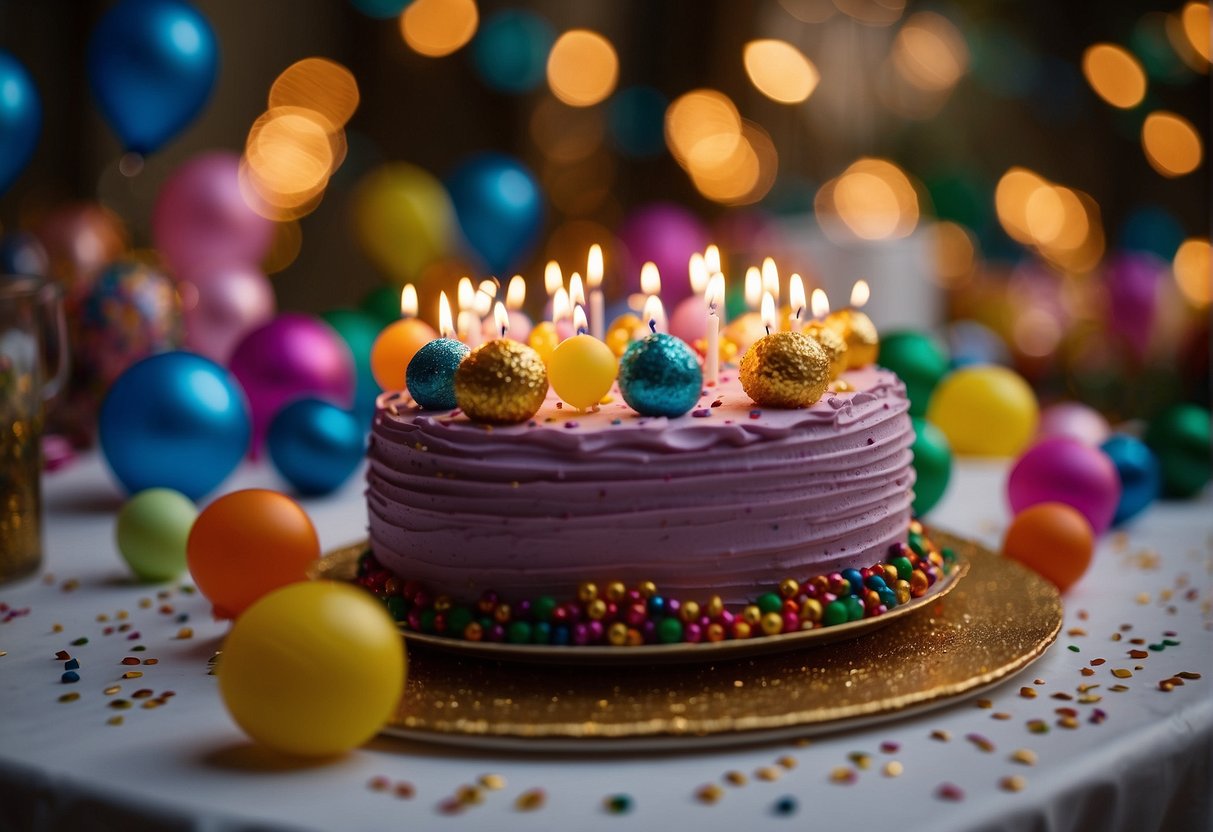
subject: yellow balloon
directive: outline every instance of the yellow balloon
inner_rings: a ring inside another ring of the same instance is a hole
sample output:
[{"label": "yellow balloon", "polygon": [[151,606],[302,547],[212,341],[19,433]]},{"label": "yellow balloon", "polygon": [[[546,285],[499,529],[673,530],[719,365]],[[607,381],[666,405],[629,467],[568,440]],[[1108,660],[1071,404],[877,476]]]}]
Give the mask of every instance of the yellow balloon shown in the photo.
[{"label": "yellow balloon", "polygon": [[946,436],[954,452],[963,455],[1008,457],[1017,455],[1031,442],[1036,433],[1039,411],[1035,394],[1023,378],[1010,369],[998,366],[971,366],[954,371],[941,381],[931,396],[926,415]]},{"label": "yellow balloon", "polygon": [[542,321],[534,326],[528,336],[528,345],[538,353],[545,364],[549,361],[556,347],[559,343],[559,337],[555,325],[549,321]]},{"label": "yellow balloon", "polygon": [[612,350],[617,357],[621,357],[636,337],[637,330],[643,326],[639,317],[630,313],[626,313],[613,320],[605,336],[606,343]]},{"label": "yellow balloon", "polygon": [[290,584],[259,599],[237,620],[223,646],[217,670],[220,694],[233,719],[252,739],[279,751],[302,756],[326,756],[342,753],[367,741],[379,730],[398,705],[403,689],[407,665],[402,636],[383,606],[363,589],[329,581]]},{"label": "yellow balloon", "polygon": [[355,223],[359,238],[366,252],[398,285],[417,280],[424,267],[446,256],[454,236],[455,214],[446,190],[435,177],[418,167],[401,162],[380,166],[359,182],[354,201]]},{"label": "yellow balloon", "polygon": [[605,343],[587,334],[580,334],[564,340],[556,347],[547,363],[550,384],[560,398],[574,407],[583,410],[598,404],[609,391],[618,373],[618,362],[614,353]]}]

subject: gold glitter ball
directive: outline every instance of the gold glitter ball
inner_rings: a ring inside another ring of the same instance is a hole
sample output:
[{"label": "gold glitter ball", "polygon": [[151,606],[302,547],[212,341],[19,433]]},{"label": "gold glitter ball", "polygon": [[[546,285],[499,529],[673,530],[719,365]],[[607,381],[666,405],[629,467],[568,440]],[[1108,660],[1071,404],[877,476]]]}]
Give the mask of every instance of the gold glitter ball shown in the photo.
[{"label": "gold glitter ball", "polygon": [[865,313],[851,309],[843,309],[828,316],[825,323],[843,338],[847,346],[847,369],[855,369],[864,367],[876,362],[879,349],[879,336],[873,323]]},{"label": "gold glitter ball", "polygon": [[754,343],[743,357],[740,365],[739,376],[745,391],[758,406],[790,409],[810,406],[821,398],[829,381],[829,360],[823,348],[813,339],[800,333],[778,332],[766,336]]},{"label": "gold glitter ball", "polygon": [[549,385],[546,368],[540,356],[534,349],[513,340],[503,338],[491,341],[474,350],[460,365],[455,375],[454,384],[457,405],[474,421],[490,424],[511,424],[526,421],[538,411],[547,394]]},{"label": "gold glitter ball", "polygon": [[831,381],[837,379],[848,366],[848,344],[836,330],[822,322],[816,321],[810,321],[801,329],[802,333],[814,339],[824,350],[830,363],[829,376]]}]

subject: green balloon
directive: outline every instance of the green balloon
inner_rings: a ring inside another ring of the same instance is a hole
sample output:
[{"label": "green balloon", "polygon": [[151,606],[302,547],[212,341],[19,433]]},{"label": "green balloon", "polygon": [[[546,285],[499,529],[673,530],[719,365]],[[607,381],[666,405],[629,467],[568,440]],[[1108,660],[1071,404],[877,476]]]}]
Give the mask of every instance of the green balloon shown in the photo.
[{"label": "green balloon", "polygon": [[933,390],[949,369],[948,359],[934,341],[924,334],[913,331],[897,331],[881,337],[877,363],[897,374],[905,383],[911,404],[910,411],[911,415],[920,417],[925,416],[929,399]]},{"label": "green balloon", "polygon": [[395,286],[383,285],[368,292],[359,304],[359,308],[376,320],[381,328],[401,318],[401,290]]},{"label": "green balloon", "polygon": [[324,312],[321,316],[341,337],[349,347],[354,359],[356,374],[356,384],[354,410],[361,416],[369,418],[374,412],[376,398],[381,390],[373,375],[370,358],[373,345],[383,326],[375,317],[364,311],[349,309],[335,309]]},{"label": "green balloon", "polygon": [[152,582],[168,581],[182,574],[186,568],[186,543],[198,511],[193,502],[180,492],[165,488],[150,488],[135,494],[123,506],[118,514],[115,533],[118,549],[136,576],[143,581]]},{"label": "green balloon", "polygon": [[952,464],[952,454],[946,437],[940,429],[921,417],[911,417],[915,433],[915,440],[912,446],[913,462],[917,477],[914,489],[915,498],[911,507],[915,515],[921,517],[936,505],[946,490],[949,481]]},{"label": "green balloon", "polygon": [[1183,498],[1195,496],[1212,477],[1210,411],[1194,404],[1179,404],[1167,409],[1151,421],[1145,433],[1144,442],[1157,454],[1161,467],[1164,496]]}]

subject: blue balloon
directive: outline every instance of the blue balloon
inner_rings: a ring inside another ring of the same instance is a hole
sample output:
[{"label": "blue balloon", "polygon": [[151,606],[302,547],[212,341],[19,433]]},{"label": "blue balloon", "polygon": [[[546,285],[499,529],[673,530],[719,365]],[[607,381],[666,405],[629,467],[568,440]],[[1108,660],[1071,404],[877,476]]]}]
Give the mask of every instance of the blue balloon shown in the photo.
[{"label": "blue balloon", "polygon": [[293,402],[281,410],[272,420],[267,436],[267,447],[271,461],[280,473],[300,494],[319,495],[330,493],[342,485],[360,464],[365,452],[365,435],[362,422],[351,413],[321,399],[305,398]]},{"label": "blue balloon", "polygon": [[472,251],[477,254],[491,273],[502,275],[509,273],[524,260],[538,240],[545,214],[543,194],[531,171],[514,158],[501,153],[487,152],[471,156],[450,174],[446,184],[465,238]]},{"label": "blue balloon", "polygon": [[653,87],[638,85],[620,90],[613,96],[608,106],[608,124],[612,140],[622,153],[630,157],[643,158],[661,155],[665,150],[664,118],[669,102],[666,96]]},{"label": "blue balloon", "polygon": [[35,149],[41,125],[41,102],[31,77],[22,64],[6,51],[0,50],[0,193],[5,192],[27,164]]},{"label": "blue balloon", "polygon": [[1152,450],[1137,438],[1116,433],[1101,445],[1101,449],[1112,461],[1116,468],[1121,484],[1121,496],[1114,515],[1113,524],[1118,525],[1139,514],[1159,496],[1162,484],[1160,463]]},{"label": "blue balloon", "polygon": [[533,89],[545,80],[547,58],[555,39],[555,29],[542,17],[529,11],[509,9],[491,14],[479,28],[472,45],[474,64],[483,81],[491,88],[510,93],[522,93]]},{"label": "blue balloon", "polygon": [[24,231],[14,231],[0,238],[0,274],[46,277],[49,271],[49,256],[44,246],[36,236]]},{"label": "blue balloon", "polygon": [[240,386],[224,368],[204,357],[192,353],[177,351],[154,355],[129,367],[112,385],[102,405],[99,418],[99,436],[102,453],[117,479],[131,494],[153,487],[171,488],[197,500],[217,487],[237,466],[248,449],[251,432],[249,409]]},{"label": "blue balloon", "polygon": [[192,5],[182,0],[122,0],[103,16],[90,37],[87,55],[87,70],[91,89],[104,116],[129,151],[145,154],[155,151],[192,121],[208,100],[216,79],[218,58],[216,38],[206,18]]}]

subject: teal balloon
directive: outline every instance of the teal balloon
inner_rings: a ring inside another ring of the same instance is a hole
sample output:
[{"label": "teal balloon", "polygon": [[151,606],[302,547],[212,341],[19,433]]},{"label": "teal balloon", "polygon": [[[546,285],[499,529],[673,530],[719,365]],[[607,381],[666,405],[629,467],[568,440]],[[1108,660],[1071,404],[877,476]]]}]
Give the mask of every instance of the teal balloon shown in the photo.
[{"label": "teal balloon", "polygon": [[643,416],[662,416],[675,419],[692,409],[699,400],[703,383],[702,372],[697,355],[684,341],[669,334],[657,333],[631,343],[619,361],[618,386],[625,403]]},{"label": "teal balloon", "polygon": [[934,389],[949,369],[948,358],[932,339],[922,333],[911,331],[897,331],[882,336],[877,360],[878,364],[896,373],[905,383],[911,404],[910,413],[914,416],[925,416],[929,399]]},{"label": "teal balloon", "polygon": [[512,273],[530,253],[538,241],[545,214],[544,196],[532,172],[514,158],[501,153],[487,152],[470,156],[447,177],[446,184],[467,244],[492,274],[501,275]]},{"label": "teal balloon", "polygon": [[31,77],[23,65],[8,52],[0,49],[0,193],[6,191],[28,163],[35,149],[41,126],[42,110],[39,95]]},{"label": "teal balloon", "polygon": [[912,510],[916,516],[922,517],[936,505],[947,489],[952,467],[952,453],[946,437],[940,429],[923,418],[912,417],[915,439],[911,449],[913,454],[913,464],[916,474]]},{"label": "teal balloon", "polygon": [[1113,519],[1113,525],[1120,525],[1142,512],[1160,495],[1162,474],[1158,459],[1148,446],[1137,438],[1122,434],[1115,434],[1101,444],[1100,448],[1114,464],[1121,486],[1121,493]]},{"label": "teal balloon", "polygon": [[267,447],[270,459],[277,470],[301,495],[324,495],[336,490],[348,479],[363,459],[366,443],[364,425],[355,415],[323,400],[307,398],[294,401],[281,410],[271,422],[267,436]]},{"label": "teal balloon", "polygon": [[648,158],[660,155],[665,152],[664,116],[669,104],[668,98],[654,87],[638,85],[619,90],[610,100],[607,113],[609,134],[614,144],[624,155],[635,158]]},{"label": "teal balloon", "polygon": [[384,325],[374,317],[366,312],[352,309],[334,309],[320,315],[340,336],[348,346],[354,359],[355,373],[354,413],[367,425],[375,410],[375,401],[381,390],[372,373],[370,359],[373,343]]},{"label": "teal balloon", "polygon": [[394,286],[384,285],[373,289],[364,296],[359,304],[359,309],[368,315],[378,323],[381,329],[400,318],[401,314],[401,290]]},{"label": "teal balloon", "polygon": [[438,411],[451,410],[458,406],[454,388],[454,377],[460,365],[470,352],[469,348],[461,342],[450,338],[437,338],[421,347],[407,365],[405,376],[407,389],[419,406],[427,410]]},{"label": "teal balloon", "polygon": [[475,68],[485,84],[494,89],[510,93],[523,93],[534,89],[545,81],[547,58],[556,37],[553,27],[543,17],[525,10],[509,9],[494,13],[483,21],[472,43],[472,55]]},{"label": "teal balloon", "polygon": [[1149,423],[1143,440],[1158,457],[1161,468],[1164,497],[1189,498],[1199,493],[1208,482],[1213,472],[1210,419],[1210,411],[1194,404],[1180,404],[1167,409]]},{"label": "teal balloon", "polygon": [[411,4],[412,0],[351,0],[351,4],[359,11],[369,17],[377,19],[390,19],[399,15]]},{"label": "teal balloon", "polygon": [[122,0],[107,11],[91,34],[87,52],[87,72],[92,92],[103,114],[128,151],[145,154],[155,151],[185,128],[200,112],[208,100],[217,76],[218,56],[216,36],[206,18],[191,4],[182,0]]}]

